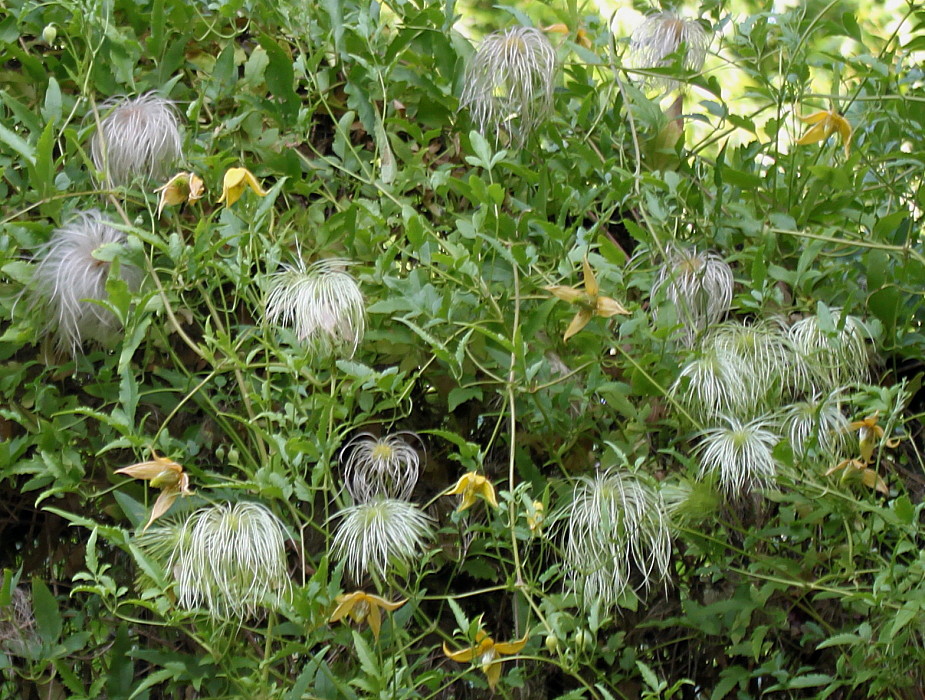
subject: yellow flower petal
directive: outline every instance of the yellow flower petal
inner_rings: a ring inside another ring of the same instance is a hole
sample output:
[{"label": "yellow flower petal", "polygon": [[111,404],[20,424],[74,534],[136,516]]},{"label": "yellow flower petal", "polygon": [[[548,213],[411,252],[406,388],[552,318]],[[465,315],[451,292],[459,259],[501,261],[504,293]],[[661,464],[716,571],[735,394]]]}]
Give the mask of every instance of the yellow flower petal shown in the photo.
[{"label": "yellow flower petal", "polygon": [[586,256],[583,260],[583,275],[585,290],[586,294],[590,297],[597,297],[599,293],[599,287],[592,269]]},{"label": "yellow flower petal", "polygon": [[597,297],[597,305],[596,314],[601,317],[608,318],[618,314],[627,315],[630,313],[624,306],[614,299],[607,297]]},{"label": "yellow flower petal", "polygon": [[459,495],[463,496],[456,512],[464,511],[476,503],[476,496],[480,496],[493,506],[498,507],[493,486],[487,478],[475,472],[466,472],[457,482],[453,489],[447,491],[445,495]]},{"label": "yellow flower petal", "polygon": [[564,333],[563,340],[566,341],[584,328],[592,318],[593,312],[588,309],[581,309],[576,315]]},{"label": "yellow flower petal", "polygon": [[799,145],[806,145],[819,142],[825,139],[829,134],[828,128],[826,122],[821,122],[814,126],[795,142]]},{"label": "yellow flower petal", "polygon": [[217,201],[220,203],[224,202],[226,206],[230,206],[240,198],[245,188],[248,187],[256,194],[260,196],[264,196],[268,193],[263,190],[253,174],[247,168],[231,168],[225,173],[223,181],[223,192],[221,198]]},{"label": "yellow flower petal", "polygon": [[587,297],[584,291],[572,287],[560,286],[548,286],[544,288],[558,298],[569,303],[575,303]]},{"label": "yellow flower petal", "polygon": [[477,647],[472,647],[454,652],[450,650],[444,641],[443,646],[443,651],[446,656],[452,660],[457,662],[464,663],[470,662],[474,658]]},{"label": "yellow flower petal", "polygon": [[374,605],[370,605],[368,620],[369,626],[373,633],[375,639],[378,641],[381,627],[381,613],[378,605],[372,604]]},{"label": "yellow flower petal", "polygon": [[180,494],[179,488],[168,488],[162,490],[152,509],[151,515],[148,521],[142,530],[143,532],[157,519],[167,512]]},{"label": "yellow flower petal", "polygon": [[813,114],[803,117],[805,116],[796,115],[802,121],[809,124],[817,124],[824,121],[829,118],[829,111],[820,111]]},{"label": "yellow flower petal", "polygon": [[515,642],[501,643],[497,643],[493,646],[499,654],[508,655],[518,654],[526,645],[528,641],[528,635],[525,635],[522,639]]},{"label": "yellow flower petal", "polygon": [[152,460],[132,465],[131,466],[115,470],[115,474],[124,474],[133,478],[145,480],[152,480],[162,475],[163,471],[172,471],[178,474],[182,473],[183,470],[182,466],[175,462],[166,458],[160,457],[154,454]]},{"label": "yellow flower petal", "polygon": [[500,661],[496,661],[483,668],[483,670],[486,676],[490,690],[493,690],[500,679],[502,669]]}]

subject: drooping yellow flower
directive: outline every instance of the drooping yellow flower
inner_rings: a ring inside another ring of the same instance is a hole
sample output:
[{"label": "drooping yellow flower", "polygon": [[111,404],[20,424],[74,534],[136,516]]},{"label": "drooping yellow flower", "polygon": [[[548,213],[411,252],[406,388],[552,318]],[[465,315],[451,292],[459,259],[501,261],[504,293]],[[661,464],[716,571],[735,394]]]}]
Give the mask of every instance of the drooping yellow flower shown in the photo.
[{"label": "drooping yellow flower", "polygon": [[800,120],[813,126],[795,143],[802,145],[817,143],[825,140],[834,133],[838,133],[843,142],[846,156],[850,154],[850,145],[852,137],[852,127],[844,117],[833,108],[828,111],[820,111],[805,117],[797,115]]},{"label": "drooping yellow flower", "polygon": [[328,622],[336,622],[347,616],[359,624],[367,620],[376,640],[379,636],[381,627],[381,615],[380,608],[390,611],[394,611],[406,603],[407,599],[394,602],[390,602],[378,596],[364,593],[360,590],[353,593],[338,595],[336,599],[338,604]]},{"label": "drooping yellow flower", "polygon": [[[576,42],[585,48],[589,50],[592,46],[592,42],[588,34],[583,28],[579,28],[576,33]],[[567,25],[563,23],[556,23],[542,28],[544,32],[551,33],[556,33],[564,35],[569,35],[569,29]]]},{"label": "drooping yellow flower", "polygon": [[143,530],[147,529],[153,522],[167,511],[179,495],[192,495],[189,485],[189,475],[183,471],[183,467],[174,461],[158,456],[152,449],[152,460],[132,465],[115,471],[118,474],[124,474],[133,478],[149,481],[151,486],[162,489],[155,503],[149,519]]},{"label": "drooping yellow flower", "polygon": [[[879,411],[862,420],[853,422],[848,427],[853,430],[859,430],[859,446],[860,458],[846,459],[832,467],[826,472],[826,476],[842,470],[842,480],[846,479],[853,475],[859,474],[862,482],[867,486],[875,489],[885,495],[889,495],[889,490],[883,478],[870,465],[875,450],[886,433],[878,423]],[[890,448],[894,448],[900,443],[898,438],[887,439],[885,444]]]},{"label": "drooping yellow flower", "polygon": [[538,531],[542,525],[545,519],[545,505],[540,501],[533,501],[532,506],[533,512],[527,514],[526,520],[530,531],[534,533]]},{"label": "drooping yellow flower", "polygon": [[198,201],[204,194],[204,181],[192,172],[175,174],[168,182],[154,191],[160,194],[157,212],[158,217],[165,206],[173,206],[179,204]]},{"label": "drooping yellow flower", "polygon": [[600,295],[599,285],[586,257],[583,262],[584,289],[561,286],[549,286],[544,288],[558,298],[581,307],[565,332],[563,339],[566,341],[585,327],[594,316],[609,318],[617,314],[629,314],[629,311],[614,299]]},{"label": "drooping yellow flower", "polygon": [[486,676],[489,686],[493,690],[501,675],[501,656],[518,654],[524,647],[528,640],[527,636],[517,642],[497,643],[483,631],[479,630],[476,637],[476,644],[469,648],[454,652],[449,649],[444,642],[443,647],[444,654],[452,660],[461,663],[473,662],[479,665]]},{"label": "drooping yellow flower", "polygon": [[493,486],[486,477],[475,472],[468,472],[462,476],[451,490],[447,491],[445,495],[452,495],[461,494],[462,498],[457,511],[463,511],[474,505],[478,495],[494,507],[498,507],[498,505]]},{"label": "drooping yellow flower", "polygon": [[224,176],[222,197],[217,201],[220,203],[224,202],[226,206],[230,206],[240,198],[247,186],[256,194],[262,197],[267,195],[267,191],[263,190],[255,177],[247,168],[235,167],[227,170]]}]

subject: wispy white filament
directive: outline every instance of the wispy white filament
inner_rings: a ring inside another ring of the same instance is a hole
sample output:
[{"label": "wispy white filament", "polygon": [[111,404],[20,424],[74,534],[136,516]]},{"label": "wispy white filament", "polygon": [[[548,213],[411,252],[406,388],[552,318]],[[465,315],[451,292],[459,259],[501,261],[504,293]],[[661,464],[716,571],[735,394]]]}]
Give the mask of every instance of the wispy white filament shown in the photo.
[{"label": "wispy white filament", "polygon": [[336,561],[345,561],[345,569],[354,581],[359,582],[368,574],[383,578],[392,567],[409,567],[420,553],[426,540],[430,539],[433,533],[431,520],[418,507],[404,500],[377,496],[371,500],[349,507],[337,513],[333,518],[338,520],[332,544],[332,555]]},{"label": "wispy white filament", "polygon": [[[290,586],[284,549],[285,537],[281,523],[267,508],[255,503],[240,502],[235,504],[221,504],[197,510],[170,535],[174,543],[167,567],[176,579],[179,605],[190,610],[204,606],[215,618],[242,617],[254,614],[260,606],[277,606],[283,593]],[[164,539],[164,535],[155,532],[151,535],[153,543]]]},{"label": "wispy white filament", "polygon": [[761,418],[745,423],[733,417],[727,417],[725,426],[713,428],[704,431],[697,449],[700,460],[700,477],[710,474],[716,475],[724,491],[730,495],[741,495],[757,489],[765,488],[771,484],[777,472],[776,461],[773,456],[773,450],[779,439],[766,419]]},{"label": "wispy white filament", "polygon": [[461,98],[461,107],[468,108],[481,134],[497,133],[502,127],[512,131],[522,141],[551,111],[556,68],[556,53],[545,34],[538,29],[518,26],[491,34],[485,38],[467,67],[464,88]]},{"label": "wispy white filament", "polygon": [[[50,239],[37,253],[38,264],[33,277],[31,289],[32,307],[46,315],[45,326],[47,330],[56,334],[59,348],[76,354],[84,341],[110,342],[119,328],[119,320],[106,308],[97,302],[107,299],[106,284],[112,264],[93,256],[95,252],[104,245],[125,242],[125,234],[112,226],[111,221],[97,209],[79,213],[62,227],[54,231]],[[122,279],[135,288],[142,277],[140,271],[131,265],[121,264],[120,269]]]},{"label": "wispy white filament", "polygon": [[652,290],[653,300],[661,293],[675,306],[684,339],[687,345],[692,345],[699,334],[710,326],[722,320],[731,305],[734,281],[731,268],[722,258],[712,253],[700,253],[696,249],[686,250],[671,250],[668,258],[660,270],[658,278]]},{"label": "wispy white filament", "polygon": [[[662,12],[647,17],[632,34],[630,48],[632,65],[640,69],[664,67],[670,65],[668,57],[675,53],[683,45],[686,49],[682,59],[683,68],[688,71],[699,71],[703,66],[708,48],[712,37],[697,20],[683,19],[671,12]],[[656,79],[651,82],[673,88],[674,83],[670,80]]]},{"label": "wispy white filament", "polygon": [[634,571],[641,576],[641,586],[645,588],[667,575],[670,561],[670,538],[665,507],[659,495],[636,475],[624,469],[614,468],[593,477],[581,477],[566,515],[565,563],[567,567],[569,584],[587,609],[597,602],[606,610],[614,606],[623,594]]},{"label": "wispy white filament", "polygon": [[418,438],[412,433],[397,433],[378,438],[368,433],[362,433],[349,441],[342,451],[346,458],[344,464],[346,486],[355,502],[366,502],[378,495],[405,500],[410,496],[419,476],[420,458],[417,450],[406,441],[405,437]]},{"label": "wispy white filament", "polygon": [[137,98],[105,103],[100,109],[104,115],[91,143],[91,154],[95,167],[104,174],[105,180],[110,186],[122,186],[130,184],[135,178],[140,177],[159,182],[169,176],[171,168],[181,156],[182,142],[177,114],[172,102],[161,97],[155,93],[148,93]]},{"label": "wispy white filament", "polygon": [[292,327],[298,337],[315,355],[326,356],[338,353],[354,354],[365,332],[365,308],[363,296],[356,281],[346,270],[349,262],[338,259],[320,260],[306,269],[302,262],[274,275],[271,289],[266,302],[266,315],[269,322]]}]

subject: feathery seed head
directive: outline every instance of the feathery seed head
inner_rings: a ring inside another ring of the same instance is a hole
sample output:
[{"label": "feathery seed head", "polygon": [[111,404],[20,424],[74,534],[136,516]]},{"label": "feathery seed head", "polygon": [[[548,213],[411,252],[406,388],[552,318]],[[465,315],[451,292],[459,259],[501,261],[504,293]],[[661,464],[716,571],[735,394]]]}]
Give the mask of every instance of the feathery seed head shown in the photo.
[{"label": "feathery seed head", "polygon": [[680,401],[697,421],[709,422],[723,415],[743,416],[754,412],[757,403],[748,388],[753,371],[741,356],[707,345],[685,364],[670,390],[673,396]]},{"label": "feathery seed head", "polygon": [[805,459],[814,447],[826,461],[831,461],[841,454],[849,431],[849,422],[842,412],[839,390],[824,395],[814,394],[811,398],[793,404],[784,409],[782,416],[783,431],[788,438],[794,454],[799,459]]},{"label": "feathery seed head", "polygon": [[[126,236],[112,225],[110,220],[97,209],[80,212],[63,226],[54,231],[50,240],[37,251],[38,265],[35,270],[31,285],[32,308],[41,308],[47,316],[45,322],[46,330],[56,334],[59,348],[75,355],[85,340],[110,343],[119,329],[119,321],[110,310],[96,302],[107,299],[106,282],[110,273],[111,263],[93,256],[96,251],[106,244],[122,244]],[[120,276],[132,288],[137,288],[141,278],[141,272],[132,265],[121,264]]]},{"label": "feathery seed head", "polygon": [[394,433],[378,438],[368,433],[359,434],[347,443],[340,454],[347,455],[345,462],[345,484],[355,503],[370,501],[374,496],[383,496],[405,500],[410,496],[419,476],[420,460],[417,450],[405,441],[405,436],[418,437],[413,433]]},{"label": "feathery seed head", "polygon": [[701,253],[696,250],[673,249],[661,268],[651,294],[653,299],[663,290],[666,298],[675,306],[685,344],[692,345],[699,334],[711,325],[719,322],[728,311],[731,305],[734,281],[732,271],[728,264],[714,253]]},{"label": "feathery seed head", "polygon": [[307,268],[301,261],[295,266],[286,266],[285,270],[274,275],[273,285],[266,301],[266,317],[269,322],[292,326],[299,340],[306,344],[312,354],[323,357],[343,353],[353,356],[364,334],[366,313],[363,296],[356,281],[345,269],[349,262],[341,259],[327,259],[318,261]]},{"label": "feathery seed head", "polygon": [[166,567],[176,580],[179,606],[188,609],[205,607],[213,618],[240,618],[255,614],[258,607],[279,605],[283,594],[290,587],[284,547],[285,537],[282,525],[276,516],[265,507],[255,503],[239,502],[235,504],[221,504],[200,509],[178,524],[154,528],[141,538],[142,544],[156,556],[161,555],[172,545]]},{"label": "feathery seed head", "polygon": [[[493,33],[486,37],[472,58],[466,70],[464,91],[461,96],[461,107],[468,108],[481,133],[498,132],[502,127],[512,131],[519,141],[523,142],[532,130],[551,113],[556,67],[555,50],[543,32],[534,28],[518,26]],[[517,127],[511,127],[516,119]]]},{"label": "feathery seed head", "polygon": [[332,519],[338,519],[331,550],[334,559],[345,562],[345,568],[349,576],[358,584],[366,574],[376,577],[385,577],[386,573],[395,567],[406,569],[414,562],[433,533],[432,522],[418,507],[404,500],[378,495],[369,500],[344,509],[334,515]]},{"label": "feathery seed head", "polygon": [[[698,20],[683,19],[671,12],[661,12],[647,17],[632,33],[630,48],[632,66],[640,69],[664,67],[671,65],[669,58],[683,45],[685,49],[682,65],[685,70],[693,72],[699,71],[703,66],[708,48],[712,40],[712,35],[706,31]],[[652,85],[673,88],[675,83],[669,80],[654,79]]]},{"label": "feathery seed head", "polygon": [[853,316],[843,315],[840,309],[829,309],[827,323],[817,314],[803,318],[792,325],[789,334],[797,355],[803,361],[805,368],[804,374],[808,378],[809,386],[800,388],[817,392],[829,393],[847,385],[864,381],[868,374],[869,360],[861,322]]},{"label": "feathery seed head", "polygon": [[728,425],[704,430],[697,448],[700,461],[700,479],[709,474],[715,474],[727,495],[736,496],[770,486],[777,472],[777,465],[772,452],[779,439],[766,419],[760,418],[744,423],[737,418],[728,417],[724,420]]},{"label": "feathery seed head", "polygon": [[172,102],[154,93],[148,93],[136,98],[107,103],[102,107],[112,109],[102,119],[91,143],[91,153],[95,168],[104,174],[105,182],[112,187],[129,185],[137,177],[160,181],[167,177],[173,165],[181,156],[182,142],[177,114]]},{"label": "feathery seed head", "polygon": [[750,395],[746,400],[759,408],[776,406],[784,390],[789,385],[790,367],[794,361],[794,350],[785,331],[778,324],[762,322],[748,324],[732,321],[715,326],[703,344],[713,348],[717,353],[734,356],[740,359],[744,371],[742,392]]},{"label": "feathery seed head", "polygon": [[670,556],[670,538],[665,508],[658,493],[637,475],[625,469],[613,468],[592,477],[581,477],[566,513],[565,554],[569,585],[587,609],[597,602],[606,610],[612,608],[622,596],[634,571],[641,575],[643,589],[667,576]]}]

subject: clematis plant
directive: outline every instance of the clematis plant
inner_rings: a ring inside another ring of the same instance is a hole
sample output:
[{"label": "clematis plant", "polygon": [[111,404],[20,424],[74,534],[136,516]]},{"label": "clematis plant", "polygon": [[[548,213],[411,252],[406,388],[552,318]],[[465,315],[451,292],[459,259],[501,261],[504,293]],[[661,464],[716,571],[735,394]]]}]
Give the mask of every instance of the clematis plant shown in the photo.
[{"label": "clematis plant", "polygon": [[256,194],[262,197],[268,194],[260,185],[256,178],[248,169],[240,167],[227,169],[223,179],[223,190],[221,198],[217,201],[220,203],[224,202],[226,206],[230,206],[236,202],[242,195],[245,189],[249,188]]},{"label": "clematis plant", "polygon": [[486,676],[490,689],[494,689],[500,679],[501,671],[502,656],[518,654],[525,646],[528,640],[527,635],[517,642],[498,643],[480,629],[476,636],[476,645],[453,653],[444,642],[443,647],[444,654],[452,660],[461,663],[473,662],[479,665]]},{"label": "clematis plant", "polygon": [[600,295],[600,289],[593,271],[586,257],[583,264],[584,289],[555,285],[544,288],[559,299],[579,305],[579,310],[566,330],[563,337],[565,341],[583,329],[594,316],[609,318],[617,314],[630,314],[624,306],[614,299]]},{"label": "clematis plant", "polygon": [[337,605],[328,622],[336,622],[348,617],[359,624],[367,620],[376,640],[378,640],[381,627],[381,609],[391,612],[397,609],[406,603],[407,599],[394,602],[388,601],[378,596],[358,591],[348,594],[338,595],[336,599]]},{"label": "clematis plant", "polygon": [[172,206],[185,203],[198,201],[204,194],[204,181],[192,172],[177,173],[165,184],[153,191],[160,194],[157,211],[158,217],[166,206]]},{"label": "clematis plant", "polygon": [[158,456],[152,449],[152,460],[135,464],[115,471],[118,474],[124,474],[133,478],[149,481],[152,487],[160,488],[161,492],[154,504],[150,517],[142,531],[146,529],[157,519],[166,513],[179,495],[192,495],[189,485],[189,476],[183,469],[181,465],[169,459]]},{"label": "clematis plant", "polygon": [[820,111],[805,117],[797,115],[800,120],[813,126],[795,143],[799,145],[804,145],[822,142],[834,133],[838,133],[843,142],[846,156],[850,154],[850,145],[852,137],[852,128],[848,121],[833,108],[827,111]]},{"label": "clematis plant", "polygon": [[461,501],[456,512],[464,511],[476,503],[476,499],[479,495],[487,502],[493,506],[498,507],[493,485],[486,477],[475,472],[468,472],[462,476],[451,490],[447,491],[445,495],[461,495]]}]

